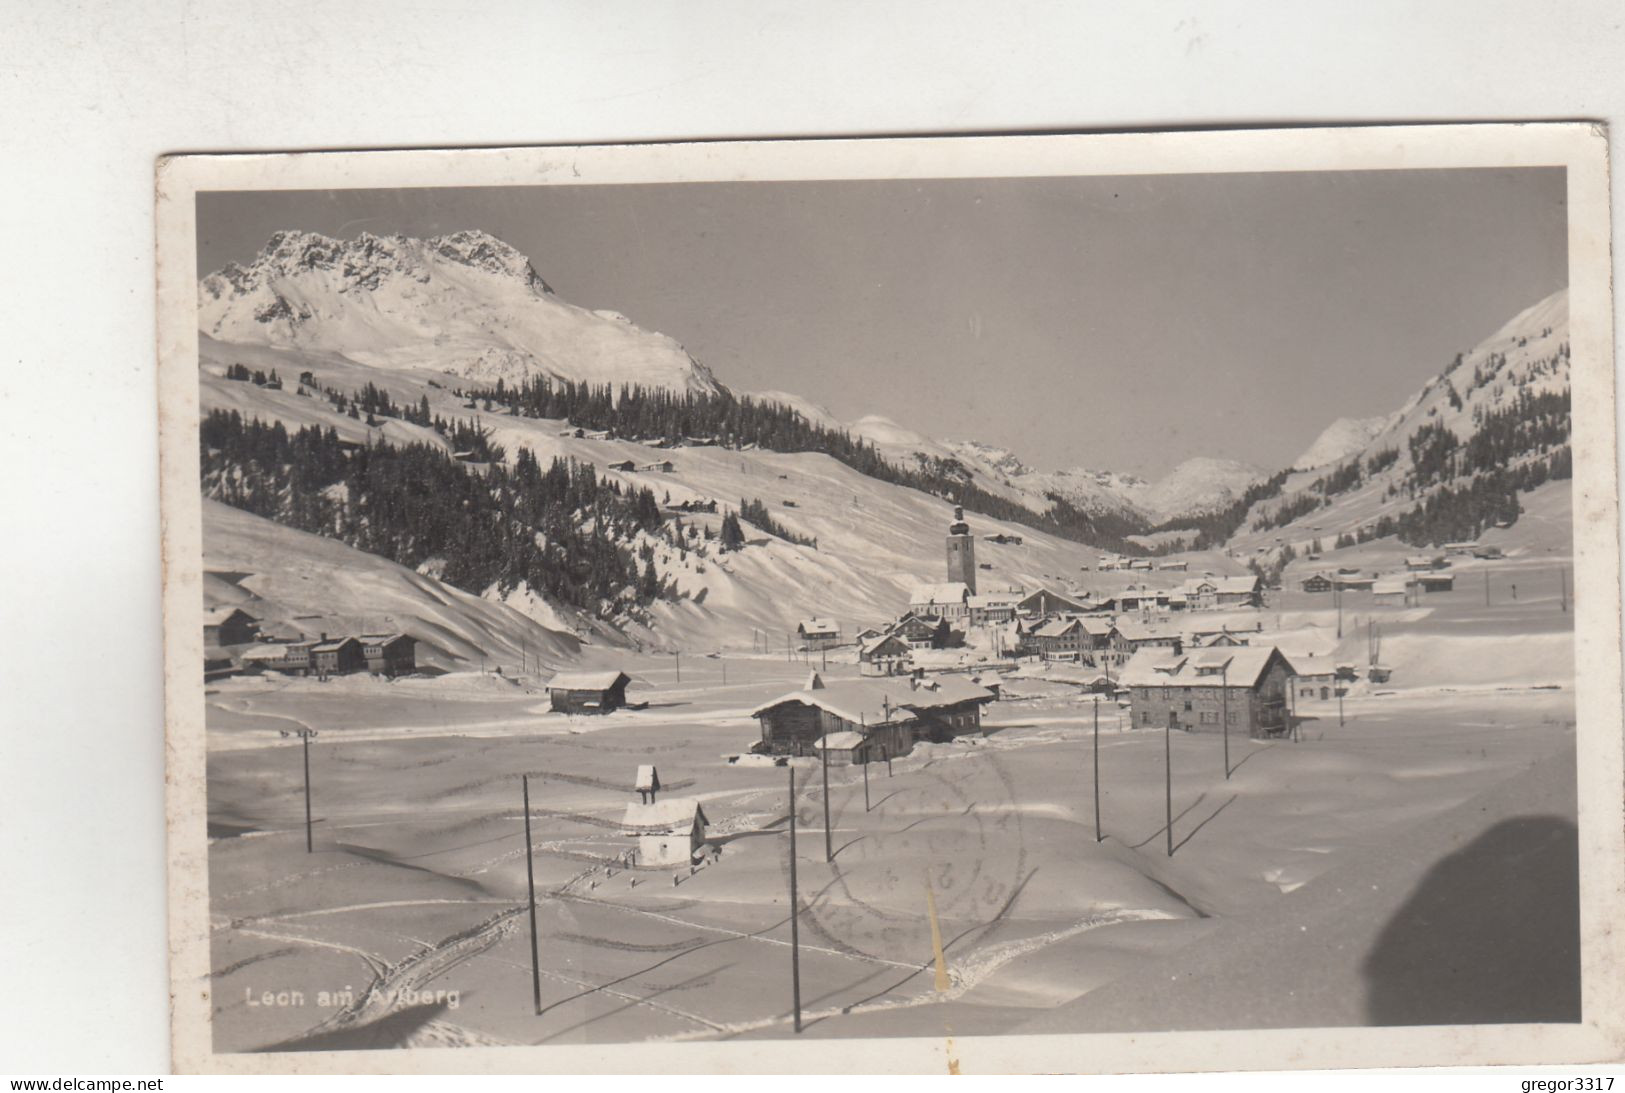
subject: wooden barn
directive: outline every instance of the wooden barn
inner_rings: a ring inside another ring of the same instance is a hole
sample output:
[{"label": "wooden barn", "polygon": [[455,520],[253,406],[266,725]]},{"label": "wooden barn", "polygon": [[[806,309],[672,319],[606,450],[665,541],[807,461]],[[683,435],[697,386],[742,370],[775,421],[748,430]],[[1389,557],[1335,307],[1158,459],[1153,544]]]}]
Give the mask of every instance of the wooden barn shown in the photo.
[{"label": "wooden barn", "polygon": [[575,714],[586,713],[606,713],[627,705],[625,690],[631,679],[624,672],[614,671],[594,672],[560,672],[547,683],[551,709],[555,712]]},{"label": "wooden barn", "polygon": [[633,802],[628,804],[622,823],[622,834],[637,839],[636,864],[641,867],[689,866],[704,845],[708,820],[699,802],[693,798],[667,798],[647,803]]},{"label": "wooden barn", "polygon": [[402,633],[387,634],[365,634],[360,637],[363,655],[369,672],[389,676],[410,673],[416,670],[415,646],[417,639]]},{"label": "wooden barn", "polygon": [[865,742],[857,761],[866,762],[906,754],[918,739],[942,740],[980,728],[982,706],[995,700],[993,692],[959,677],[942,677],[928,681],[913,677],[835,681],[827,684],[814,672],[805,689],[776,698],[753,711],[761,726],[760,751],[771,754],[813,755],[817,740],[835,733],[857,732]]},{"label": "wooden barn", "polygon": [[259,635],[258,620],[240,608],[227,606],[204,610],[204,646],[213,648],[257,642]]}]

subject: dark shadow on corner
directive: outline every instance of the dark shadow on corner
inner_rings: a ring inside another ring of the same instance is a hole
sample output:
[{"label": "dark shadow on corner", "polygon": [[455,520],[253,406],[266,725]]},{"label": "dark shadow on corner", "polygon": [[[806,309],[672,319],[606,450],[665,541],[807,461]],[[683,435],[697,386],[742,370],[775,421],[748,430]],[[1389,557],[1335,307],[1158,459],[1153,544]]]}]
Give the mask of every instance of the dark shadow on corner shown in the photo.
[{"label": "dark shadow on corner", "polygon": [[260,1052],[361,1050],[401,1047],[415,1033],[442,1014],[448,1007],[443,1003],[426,1003],[398,1009],[374,1021],[307,1035],[261,1048]]},{"label": "dark shadow on corner", "polygon": [[1577,829],[1570,820],[1548,816],[1526,816],[1499,822],[1466,846],[1437,862],[1383,929],[1363,965],[1369,1023],[1380,1026],[1489,1023],[1574,1022],[1581,1020]]}]

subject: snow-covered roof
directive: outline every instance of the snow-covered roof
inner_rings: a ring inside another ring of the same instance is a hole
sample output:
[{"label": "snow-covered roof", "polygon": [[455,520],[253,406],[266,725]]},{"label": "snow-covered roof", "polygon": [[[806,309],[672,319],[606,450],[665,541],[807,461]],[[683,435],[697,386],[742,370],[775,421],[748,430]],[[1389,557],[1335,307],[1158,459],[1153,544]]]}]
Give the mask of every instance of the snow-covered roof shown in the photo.
[{"label": "snow-covered roof", "polygon": [[826,618],[811,618],[802,621],[799,625],[799,629],[803,634],[808,636],[834,634],[838,634],[839,630],[838,624],[835,620]]},{"label": "snow-covered roof", "polygon": [[1135,620],[1125,618],[1115,624],[1115,629],[1125,640],[1134,641],[1143,641],[1164,638],[1172,639],[1173,635],[1154,630]]},{"label": "snow-covered roof", "polygon": [[261,644],[252,646],[240,654],[240,660],[252,662],[284,660],[289,646],[276,644]]},{"label": "snow-covered roof", "polygon": [[961,604],[966,602],[970,595],[968,586],[960,581],[923,585],[915,589],[911,594],[910,604],[927,606],[939,604]]},{"label": "snow-covered roof", "polygon": [[824,735],[814,742],[814,747],[823,750],[851,749],[862,746],[866,737],[856,731],[842,731]]},{"label": "snow-covered roof", "polygon": [[1081,625],[1081,620],[1074,618],[1063,618],[1048,621],[1038,627],[1032,632],[1035,637],[1061,637],[1072,629]]},{"label": "snow-covered roof", "polygon": [[889,642],[893,642],[906,650],[907,646],[895,633],[885,633],[865,641],[860,646],[860,655],[869,656]]},{"label": "snow-covered roof", "polygon": [[253,621],[253,617],[241,608],[236,606],[228,605],[205,609],[203,613],[204,625],[219,625],[225,623],[235,615],[240,614]]},{"label": "snow-covered roof", "polygon": [[320,653],[336,651],[348,643],[357,642],[354,637],[341,637],[317,643],[312,648],[312,652]]},{"label": "snow-covered roof", "polygon": [[558,672],[546,685],[548,690],[590,690],[599,691],[612,689],[623,681],[630,682],[630,677],[620,671],[601,671],[597,672]]},{"label": "snow-covered roof", "polygon": [[642,791],[658,789],[659,785],[656,767],[651,764],[637,766],[634,790]]},{"label": "snow-covered roof", "polygon": [[1408,580],[1404,575],[1390,575],[1376,579],[1372,588],[1373,594],[1402,594],[1407,590]]},{"label": "snow-covered roof", "polygon": [[1294,671],[1290,662],[1274,645],[1248,646],[1203,650],[1190,656],[1147,656],[1158,651],[1148,650],[1135,655],[1123,669],[1120,677],[1123,683],[1133,686],[1211,687],[1223,684],[1230,687],[1251,688],[1258,683],[1273,658],[1280,655],[1290,671]]},{"label": "snow-covered roof", "polygon": [[652,834],[685,834],[691,830],[696,820],[703,826],[709,823],[698,800],[694,798],[673,798],[667,797],[651,803],[633,802],[628,804],[622,823],[623,833],[631,835]]},{"label": "snow-covered roof", "polygon": [[1020,602],[1023,597],[1023,593],[1016,591],[992,591],[985,593],[976,594],[968,597],[969,606],[984,608],[1013,606]]},{"label": "snow-covered roof", "polygon": [[751,715],[757,717],[781,705],[798,702],[824,710],[852,723],[875,725],[914,720],[913,710],[928,710],[970,701],[992,701],[995,695],[989,690],[957,676],[941,676],[917,684],[909,679],[897,678],[828,681],[822,688],[801,690],[780,696],[754,709]]}]

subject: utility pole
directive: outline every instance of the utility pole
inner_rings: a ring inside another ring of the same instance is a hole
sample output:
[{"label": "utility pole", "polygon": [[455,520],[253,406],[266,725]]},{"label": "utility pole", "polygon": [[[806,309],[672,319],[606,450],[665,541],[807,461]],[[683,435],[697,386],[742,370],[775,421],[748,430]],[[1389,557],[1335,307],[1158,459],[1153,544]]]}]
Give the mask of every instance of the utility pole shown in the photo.
[{"label": "utility pole", "polygon": [[869,762],[869,754],[867,746],[864,746],[862,769],[865,806],[865,813],[869,812],[871,807],[870,802],[870,796],[868,770]]},{"label": "utility pole", "polygon": [[1341,728],[1345,724],[1344,709],[1344,696],[1347,690],[1346,686],[1337,688],[1338,693],[1339,707],[1339,724]]},{"label": "utility pole", "polygon": [[888,778],[892,778],[892,763],[888,748],[882,745],[882,755],[886,763],[888,772]]},{"label": "utility pole", "polygon": [[1560,568],[1560,610],[1566,614],[1568,610],[1568,599],[1566,573],[1566,568]]},{"label": "utility pole", "polygon": [[790,913],[792,964],[792,986],[794,1017],[794,1031],[799,1035],[802,1026],[801,1017],[799,965],[798,899],[797,892],[796,809],[794,766],[789,766],[790,904]]},{"label": "utility pole", "polygon": [[726,662],[725,658],[719,658],[721,666],[722,678],[723,687],[727,685],[726,670]]},{"label": "utility pole", "polygon": [[316,730],[301,728],[298,732],[302,740],[304,785],[304,798],[307,853],[313,853],[312,813],[310,783],[310,758],[309,753],[310,739],[317,734]]},{"label": "utility pole", "polygon": [[1340,640],[1343,635],[1342,624],[1342,589],[1340,585],[1334,583],[1334,598],[1337,609],[1337,636]]},{"label": "utility pole", "polygon": [[1098,844],[1104,839],[1101,827],[1099,748],[1099,695],[1095,694],[1093,705],[1094,728],[1093,735],[1093,769],[1095,840]]},{"label": "utility pole", "polygon": [[1171,794],[1171,731],[1174,715],[1171,711],[1165,729],[1165,794],[1166,840],[1167,856],[1171,858],[1173,852]]},{"label": "utility pole", "polygon": [[826,849],[826,862],[832,862],[833,858],[829,795],[828,739],[827,734],[820,742],[820,748],[822,771],[824,820]]},{"label": "utility pole", "polygon": [[1226,662],[1221,671],[1221,682],[1223,733],[1223,747],[1225,778],[1229,780],[1231,773],[1229,750],[1228,713],[1228,692],[1227,679],[1228,665]]},{"label": "utility pole", "polygon": [[1486,606],[1491,606],[1490,579],[1489,567],[1486,566],[1484,572],[1484,580],[1485,602]]},{"label": "utility pole", "polygon": [[681,683],[681,674],[680,651],[674,651],[674,656],[676,668],[676,682]]},{"label": "utility pole", "polygon": [[527,871],[528,901],[533,988],[533,1005],[535,1014],[539,1016],[542,1011],[541,1003],[538,936],[530,810],[528,788],[528,774],[522,774],[525,841],[525,852]]}]

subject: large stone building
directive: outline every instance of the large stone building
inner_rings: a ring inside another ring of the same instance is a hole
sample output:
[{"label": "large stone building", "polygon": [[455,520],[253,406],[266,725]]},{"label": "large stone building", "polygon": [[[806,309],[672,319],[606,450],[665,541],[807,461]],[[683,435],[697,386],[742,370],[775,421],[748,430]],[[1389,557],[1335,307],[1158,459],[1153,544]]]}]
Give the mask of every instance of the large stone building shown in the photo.
[{"label": "large stone building", "polygon": [[1287,701],[1295,670],[1277,647],[1266,645],[1202,649],[1180,654],[1153,648],[1136,655],[1125,668],[1120,682],[1130,689],[1132,723],[1137,728],[1168,727],[1197,732],[1223,732],[1227,721],[1230,731],[1255,736],[1284,735],[1290,728]]}]

